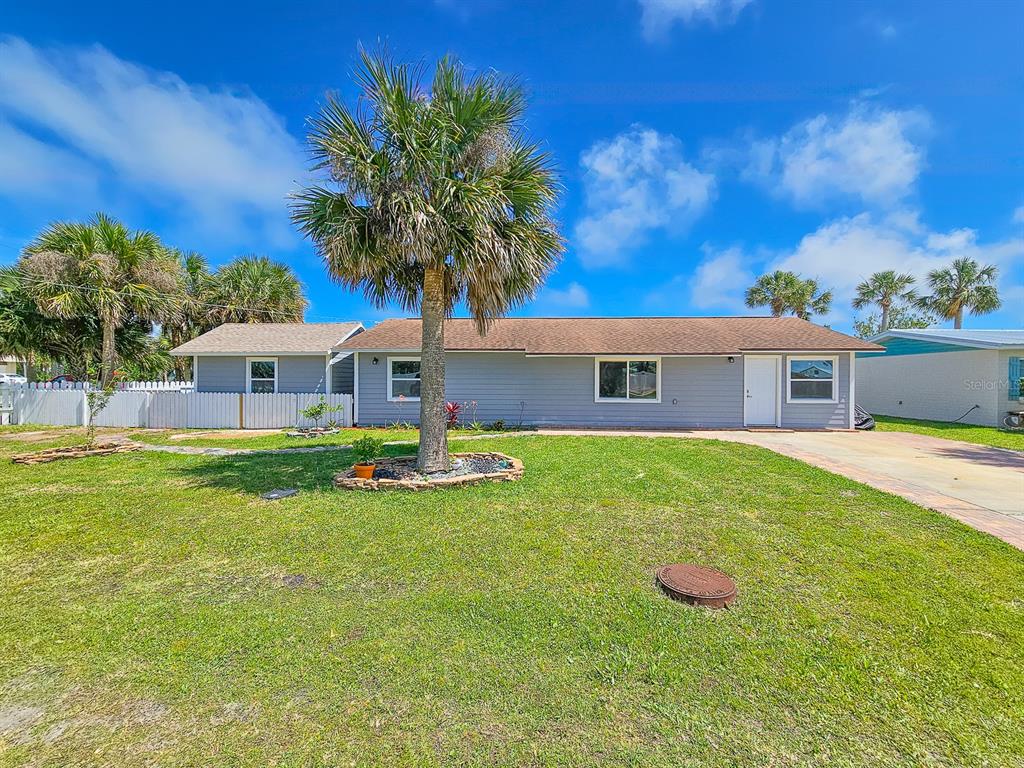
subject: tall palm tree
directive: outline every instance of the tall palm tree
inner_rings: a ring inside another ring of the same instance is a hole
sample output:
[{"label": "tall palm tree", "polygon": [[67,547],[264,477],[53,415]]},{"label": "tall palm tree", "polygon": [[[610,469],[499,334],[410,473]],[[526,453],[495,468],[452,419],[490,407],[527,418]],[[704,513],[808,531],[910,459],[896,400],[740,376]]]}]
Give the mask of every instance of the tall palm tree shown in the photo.
[{"label": "tall palm tree", "polygon": [[290,267],[263,256],[250,255],[237,258],[218,269],[210,282],[205,294],[206,310],[216,323],[302,322],[307,304],[301,283]]},{"label": "tall palm tree", "polygon": [[178,281],[178,263],[166,253],[155,233],[143,231],[131,232],[121,223],[103,214],[97,214],[91,221],[83,223],[56,223],[49,226],[26,247],[19,262],[27,290],[44,314],[58,318],[97,317],[102,325],[101,382],[105,387],[112,379],[116,363],[116,332],[133,318],[154,323],[172,317],[177,307]]},{"label": "tall palm tree", "polygon": [[995,283],[998,271],[995,265],[982,266],[972,259],[964,257],[953,261],[950,267],[930,271],[927,277],[931,295],[921,300],[921,305],[944,318],[954,320],[954,328],[961,329],[965,311],[976,316],[992,312],[1002,306]]},{"label": "tall palm tree", "polygon": [[777,270],[773,272],[762,275],[755,281],[754,285],[747,289],[745,296],[746,307],[754,308],[764,306],[769,307],[773,316],[780,317],[790,310],[794,295],[799,288],[800,278],[793,272]]},{"label": "tall palm tree", "polygon": [[800,279],[795,286],[790,301],[790,308],[798,318],[810,320],[813,315],[824,315],[830,311],[833,294],[832,289],[819,291],[819,286],[817,281],[813,279]]},{"label": "tall palm tree", "polygon": [[380,308],[394,301],[408,311],[419,310],[422,319],[419,469],[435,472],[450,467],[443,413],[445,377],[444,325],[458,302],[465,301],[479,331],[484,334],[492,321],[533,296],[560,256],[564,245],[549,215],[558,191],[549,156],[522,135],[525,98],[519,86],[490,72],[469,75],[460,63],[446,57],[437,63],[429,90],[421,85],[421,70],[364,53],[356,79],[362,91],[359,109],[352,109],[332,97],[313,120],[310,141],[316,169],[328,171],[331,180],[295,195],[292,218],[315,245],[333,278],[346,287],[359,290]]},{"label": "tall palm tree", "polygon": [[890,311],[895,303],[915,304],[918,299],[913,287],[915,280],[912,275],[905,273],[897,273],[894,269],[873,273],[869,278],[858,285],[856,295],[851,304],[856,309],[861,309],[872,304],[877,304],[881,311],[881,320],[879,326],[879,333],[889,328]]}]

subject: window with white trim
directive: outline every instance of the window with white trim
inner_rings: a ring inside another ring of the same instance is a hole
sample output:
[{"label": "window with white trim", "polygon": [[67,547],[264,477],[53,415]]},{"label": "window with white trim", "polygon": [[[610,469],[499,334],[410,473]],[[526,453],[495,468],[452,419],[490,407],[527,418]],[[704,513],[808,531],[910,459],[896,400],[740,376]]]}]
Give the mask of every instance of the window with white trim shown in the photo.
[{"label": "window with white trim", "polygon": [[393,401],[403,398],[407,400],[420,400],[420,357],[389,357],[388,362],[388,400]]},{"label": "window with white trim", "polygon": [[277,389],[277,358],[247,358],[246,362],[247,368],[247,376],[246,391],[250,393],[275,393]]},{"label": "window with white trim", "polygon": [[595,400],[601,402],[609,401],[616,402],[660,402],[660,360],[656,358],[650,359],[600,358],[595,360]]},{"label": "window with white trim", "polygon": [[810,403],[821,402],[837,402],[837,381],[838,357],[804,356],[791,357],[788,360],[788,369],[787,402],[806,402]]}]

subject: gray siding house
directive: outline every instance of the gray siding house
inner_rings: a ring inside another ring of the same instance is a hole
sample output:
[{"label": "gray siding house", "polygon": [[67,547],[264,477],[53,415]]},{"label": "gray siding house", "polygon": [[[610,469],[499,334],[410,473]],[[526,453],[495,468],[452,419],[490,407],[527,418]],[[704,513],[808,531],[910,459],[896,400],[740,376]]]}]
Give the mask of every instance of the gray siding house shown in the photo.
[{"label": "gray siding house", "polygon": [[987,426],[1000,426],[1010,411],[1024,410],[1024,389],[1021,385],[1024,374],[1024,330],[926,329],[891,329],[871,339],[885,349],[885,354],[860,353],[857,361],[859,380],[858,401],[865,409],[878,414],[908,418],[942,421],[960,420],[965,423]]},{"label": "gray siding house", "polygon": [[337,356],[337,349],[342,343],[363,331],[363,326],[357,322],[340,323],[280,323],[224,324],[172,350],[171,355],[192,357],[195,389],[200,392],[255,393],[328,393],[351,394],[354,390],[354,361],[347,355]]},{"label": "gray siding house", "polygon": [[[478,421],[553,426],[683,428],[778,427],[800,429],[852,429],[856,352],[881,350],[875,345],[796,318],[724,318],[530,318],[497,320],[482,337],[469,319],[453,319],[446,322],[446,400],[475,404]],[[337,351],[354,359],[355,422],[366,426],[419,419],[419,319],[388,320],[343,342]]]}]

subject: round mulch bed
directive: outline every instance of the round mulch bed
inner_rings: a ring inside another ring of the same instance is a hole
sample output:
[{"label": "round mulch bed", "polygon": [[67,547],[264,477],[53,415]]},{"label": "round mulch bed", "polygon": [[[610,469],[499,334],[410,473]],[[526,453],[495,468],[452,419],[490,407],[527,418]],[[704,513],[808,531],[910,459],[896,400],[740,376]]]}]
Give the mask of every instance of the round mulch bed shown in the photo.
[{"label": "round mulch bed", "polygon": [[421,490],[462,485],[473,485],[483,482],[504,482],[521,479],[524,469],[521,460],[500,453],[473,452],[452,454],[452,471],[424,475],[415,468],[416,456],[389,457],[375,460],[376,467],[372,479],[355,478],[354,469],[350,468],[335,475],[334,480],[335,487],[348,490]]}]

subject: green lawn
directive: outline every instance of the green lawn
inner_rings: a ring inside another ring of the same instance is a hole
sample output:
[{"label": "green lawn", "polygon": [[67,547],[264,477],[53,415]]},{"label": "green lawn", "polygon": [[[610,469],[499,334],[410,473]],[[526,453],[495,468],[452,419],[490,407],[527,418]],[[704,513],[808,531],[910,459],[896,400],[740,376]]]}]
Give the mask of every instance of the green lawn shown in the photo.
[{"label": "green lawn", "polygon": [[[495,765],[510,766],[1020,766],[1024,743],[1024,553],[936,513],[756,447],[699,440],[526,436],[464,445],[512,452],[526,461],[527,477],[517,483],[418,493],[361,494],[331,490],[330,476],[350,460],[345,452],[214,457],[141,452],[28,467],[8,464],[4,457],[27,446],[0,439],[5,498],[0,516],[0,765],[257,766]],[[711,613],[670,602],[652,585],[655,565],[680,560],[711,564],[736,576],[741,596],[732,610]],[[290,485],[302,493],[280,502],[262,502],[258,492]]]},{"label": "green lawn", "polygon": [[879,431],[895,431],[908,432],[1020,451],[1024,451],[1024,431],[1015,431],[956,423],[908,419],[886,416],[874,416]]},{"label": "green lawn", "polygon": [[[349,428],[336,433],[315,438],[288,437],[286,429],[270,434],[224,436],[238,430],[174,430],[160,431],[138,430],[119,430],[120,434],[125,434],[141,442],[202,447],[271,449],[332,445],[349,445],[355,440],[368,434],[388,442],[418,440],[418,429],[382,428]],[[485,434],[483,430],[459,430],[449,431],[451,438]]]}]

